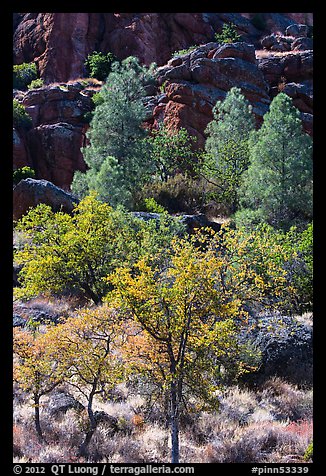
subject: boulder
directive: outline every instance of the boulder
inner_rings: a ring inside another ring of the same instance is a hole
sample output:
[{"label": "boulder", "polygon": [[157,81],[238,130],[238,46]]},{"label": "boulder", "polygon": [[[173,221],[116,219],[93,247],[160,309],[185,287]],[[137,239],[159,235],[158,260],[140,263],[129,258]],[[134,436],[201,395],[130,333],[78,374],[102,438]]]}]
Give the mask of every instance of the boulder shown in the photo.
[{"label": "boulder", "polygon": [[313,40],[312,38],[300,37],[296,39],[295,39],[291,45],[291,49],[295,51],[301,51],[312,50],[313,48]]},{"label": "boulder", "polygon": [[272,35],[268,35],[262,38],[261,42],[261,46],[266,49],[269,50],[275,45],[277,44],[277,38],[275,34],[270,34]]},{"label": "boulder", "polygon": [[85,407],[77,400],[73,396],[66,392],[62,391],[59,391],[54,393],[50,396],[48,404],[47,409],[51,416],[57,416],[66,413],[68,410],[73,409],[79,412],[83,411]]},{"label": "boulder", "polygon": [[18,314],[13,313],[13,327],[25,327],[26,323],[26,321],[23,317]]},{"label": "boulder", "polygon": [[52,323],[57,324],[62,316],[57,312],[44,307],[43,309],[39,306],[26,306],[21,304],[16,306],[15,307],[15,312],[14,316],[18,319],[18,318],[25,322],[25,323],[29,321],[34,323],[47,324]]},{"label": "boulder", "polygon": [[[196,215],[178,215],[177,217],[181,223],[185,226],[185,231],[190,234],[194,233],[195,229],[200,228],[207,227],[211,228],[216,231],[220,230],[221,226],[220,224],[209,220],[204,214],[200,214]],[[161,214],[157,213],[143,212],[132,212],[134,216],[141,219],[145,221],[153,220],[160,221]]]},{"label": "boulder", "polygon": [[13,216],[14,220],[19,220],[29,209],[34,207],[41,203],[51,206],[53,211],[62,211],[70,214],[79,200],[71,194],[63,190],[46,180],[39,180],[28,178],[20,181],[13,189]]},{"label": "boulder", "polygon": [[42,124],[32,129],[28,134],[28,144],[33,163],[33,167],[36,172],[36,177],[41,177],[52,182],[56,185],[69,190],[75,170],[86,171],[86,166],[82,155],[81,148],[85,142],[85,133],[86,129],[84,124],[75,125],[64,122],[50,124]]},{"label": "boulder", "polygon": [[285,35],[287,36],[291,36],[296,38],[303,37],[307,37],[308,31],[308,25],[304,24],[299,24],[295,23],[288,26],[285,31]]},{"label": "boulder", "polygon": [[186,227],[187,232],[190,234],[194,233],[196,229],[204,228],[207,227],[213,229],[214,231],[218,231],[221,229],[221,225],[219,223],[210,221],[204,214],[200,214],[196,215],[182,215],[180,218],[181,223],[183,223]]},{"label": "boulder", "polygon": [[266,312],[249,319],[247,330],[240,336],[244,343],[250,342],[252,348],[260,350],[262,358],[260,367],[257,372],[252,375],[248,375],[249,380],[257,381],[261,379],[265,380],[270,377],[277,376],[299,385],[312,383],[313,359],[313,331],[311,325],[298,321],[295,317],[287,316],[275,313]]}]

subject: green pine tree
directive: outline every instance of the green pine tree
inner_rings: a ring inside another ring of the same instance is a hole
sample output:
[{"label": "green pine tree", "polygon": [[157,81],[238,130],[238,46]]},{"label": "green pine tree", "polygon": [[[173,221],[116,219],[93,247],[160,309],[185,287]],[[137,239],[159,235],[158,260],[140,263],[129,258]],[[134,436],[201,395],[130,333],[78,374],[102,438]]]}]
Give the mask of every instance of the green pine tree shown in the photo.
[{"label": "green pine tree", "polygon": [[208,125],[206,130],[207,140],[205,145],[206,155],[204,160],[203,173],[210,181],[214,181],[217,187],[217,200],[227,202],[233,212],[236,210],[238,201],[238,189],[240,185],[242,175],[249,165],[249,148],[248,143],[250,132],[254,130],[254,119],[252,113],[252,107],[242,94],[239,88],[233,86],[227,94],[224,101],[218,101],[213,109],[214,118]]},{"label": "green pine tree", "polygon": [[109,202],[113,206],[122,204],[130,208],[133,204],[133,197],[135,190],[142,186],[151,173],[149,157],[145,140],[146,132],[142,125],[146,117],[146,110],[142,100],[145,95],[144,83],[149,80],[150,72],[144,67],[140,66],[137,58],[129,57],[120,63],[114,63],[106,83],[101,90],[101,100],[96,107],[87,136],[90,144],[83,149],[84,159],[89,168],[86,174],[76,173],[72,185],[73,192],[80,196],[84,196],[91,190],[95,190],[101,200]]},{"label": "green pine tree", "polygon": [[309,221],[312,216],[312,140],[310,136],[303,132],[299,111],[293,106],[291,98],[283,93],[279,93],[272,101],[269,112],[265,114],[262,127],[252,135],[250,143],[250,166],[244,174],[240,192],[240,201],[241,209],[236,215],[236,221],[245,225],[254,224],[265,221],[276,228],[288,229],[292,226]]}]

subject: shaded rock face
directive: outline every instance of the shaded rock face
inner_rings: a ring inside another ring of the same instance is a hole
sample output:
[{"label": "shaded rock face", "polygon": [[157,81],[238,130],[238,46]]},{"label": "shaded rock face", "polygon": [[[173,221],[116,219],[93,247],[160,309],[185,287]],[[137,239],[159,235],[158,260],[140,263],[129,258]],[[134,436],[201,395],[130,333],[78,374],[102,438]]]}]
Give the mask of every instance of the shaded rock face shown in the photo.
[{"label": "shaded rock face", "polygon": [[70,214],[77,202],[78,204],[78,199],[70,194],[61,189],[50,182],[45,180],[39,180],[28,178],[20,181],[13,189],[13,219],[16,220],[20,219],[31,207],[34,207],[41,203],[48,205],[55,211],[62,211]]},{"label": "shaded rock face", "polygon": [[28,165],[34,168],[37,177],[46,179],[61,187],[69,188],[75,170],[86,171],[86,166],[80,149],[85,143],[85,134],[88,127],[84,118],[85,114],[94,108],[90,97],[97,91],[93,89],[88,89],[78,82],[65,84],[65,86],[55,85],[28,91],[25,93],[19,92],[18,99],[25,107],[26,111],[32,119],[33,125],[30,131],[20,131],[14,130],[13,141],[14,145],[13,152],[13,158],[14,168],[18,168]]},{"label": "shaded rock face", "polygon": [[280,85],[282,91],[293,98],[293,104],[300,110],[304,130],[311,135],[313,134],[313,50],[305,51],[292,51],[285,55],[279,56],[271,54],[267,57],[258,58],[258,66],[269,86],[269,92],[271,99],[280,91]]},{"label": "shaded rock face", "polygon": [[252,379],[256,382],[260,379],[264,380],[274,376],[280,377],[299,385],[312,383],[313,375],[313,331],[310,325],[298,322],[294,317],[266,313],[250,321],[248,326],[248,330],[242,335],[242,339],[246,342],[250,341],[255,349],[259,349],[261,353],[261,366],[255,374],[244,377],[249,381]]}]

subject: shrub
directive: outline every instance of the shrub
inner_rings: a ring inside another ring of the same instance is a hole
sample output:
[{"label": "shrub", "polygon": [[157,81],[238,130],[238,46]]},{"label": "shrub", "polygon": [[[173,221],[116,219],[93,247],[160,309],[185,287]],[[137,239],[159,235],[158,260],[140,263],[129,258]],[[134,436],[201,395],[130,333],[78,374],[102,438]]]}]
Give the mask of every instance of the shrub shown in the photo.
[{"label": "shrub", "polygon": [[311,442],[308,446],[305,452],[304,457],[303,457],[305,461],[313,460],[313,442]]},{"label": "shrub", "polygon": [[199,46],[196,45],[192,45],[186,49],[182,49],[174,52],[172,56],[173,57],[182,56],[187,54],[191,52]]},{"label": "shrub", "polygon": [[24,106],[18,101],[14,99],[13,102],[13,125],[18,128],[20,128],[19,127],[28,129],[32,124],[32,120],[28,113],[26,111]]},{"label": "shrub", "polygon": [[29,90],[34,89],[41,88],[44,84],[44,83],[43,79],[39,78],[37,79],[35,79],[27,86]]},{"label": "shrub", "polygon": [[217,42],[222,43],[233,43],[241,41],[241,35],[238,34],[236,29],[236,25],[232,23],[225,23],[222,28],[222,29],[221,33],[215,33],[214,37]]},{"label": "shrub", "polygon": [[35,63],[24,63],[13,66],[13,85],[14,89],[24,90],[33,80],[37,79],[37,69]]},{"label": "shrub", "polygon": [[140,192],[139,191],[138,203],[142,203],[144,199],[152,198],[158,204],[165,208],[170,213],[184,212],[189,213],[194,213],[194,211],[201,211],[205,205],[206,201],[206,189],[209,185],[203,182],[203,180],[185,176],[184,174],[178,174],[173,177],[170,177],[166,182],[160,181],[152,183],[146,184]]},{"label": "shrub", "polygon": [[28,178],[35,178],[35,170],[28,166],[25,166],[23,167],[13,171],[13,182],[15,185],[19,183],[22,180]]},{"label": "shrub", "polygon": [[154,198],[145,198],[143,202],[143,207],[144,211],[155,213],[162,213],[166,212],[166,210],[162,205],[158,204]]},{"label": "shrub", "polygon": [[116,59],[114,55],[111,52],[105,53],[94,51],[93,53],[89,54],[84,64],[90,77],[95,78],[102,81],[105,81],[111,71],[111,65]]}]

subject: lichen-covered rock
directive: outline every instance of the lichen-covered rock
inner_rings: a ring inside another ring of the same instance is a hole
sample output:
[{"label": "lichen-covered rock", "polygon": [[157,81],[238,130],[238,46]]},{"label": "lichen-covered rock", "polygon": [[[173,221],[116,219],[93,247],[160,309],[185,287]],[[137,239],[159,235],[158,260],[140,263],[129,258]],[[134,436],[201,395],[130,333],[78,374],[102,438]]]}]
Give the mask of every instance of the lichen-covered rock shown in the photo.
[{"label": "lichen-covered rock", "polygon": [[66,392],[62,391],[59,391],[54,393],[49,397],[49,401],[47,407],[47,409],[51,416],[57,416],[61,414],[66,413],[68,410],[73,409],[77,411],[83,411],[85,407],[77,400],[73,396]]},{"label": "lichen-covered rock", "polygon": [[246,330],[242,335],[242,339],[245,343],[250,342],[253,349],[258,349],[261,353],[262,358],[260,367],[256,373],[248,376],[248,380],[254,380],[265,379],[274,376],[282,377],[291,382],[298,384],[312,384],[313,358],[313,333],[312,326],[303,322],[299,322],[296,318],[275,313],[266,312],[256,317],[250,319]]}]

